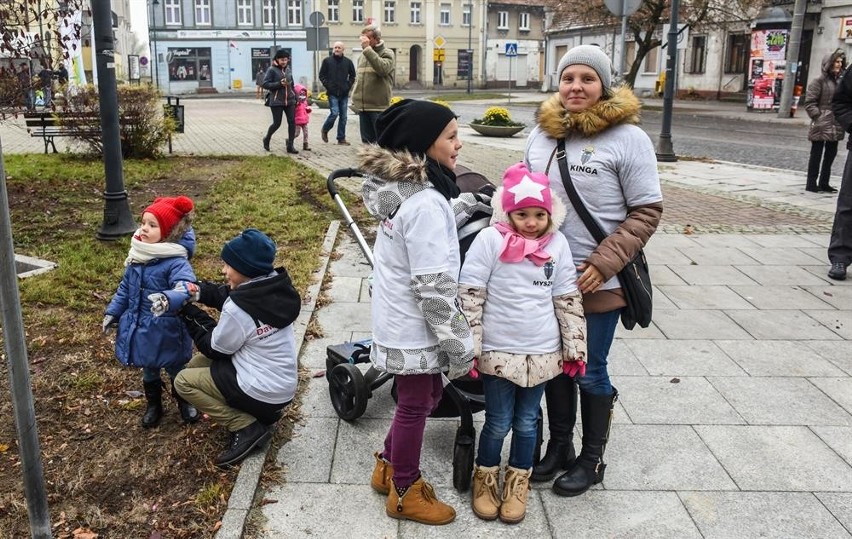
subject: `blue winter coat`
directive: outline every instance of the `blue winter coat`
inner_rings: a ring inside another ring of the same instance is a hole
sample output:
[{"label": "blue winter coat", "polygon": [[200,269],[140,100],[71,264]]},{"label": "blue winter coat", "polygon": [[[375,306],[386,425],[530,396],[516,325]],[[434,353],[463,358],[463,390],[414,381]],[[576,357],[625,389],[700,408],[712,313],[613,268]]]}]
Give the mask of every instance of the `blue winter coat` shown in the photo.
[{"label": "blue winter coat", "polygon": [[[125,366],[158,368],[183,365],[191,358],[193,342],[180,318],[175,314],[183,305],[187,296],[172,290],[177,281],[197,281],[188,258],[178,257],[151,260],[147,264],[133,263],[127,267],[117,291],[105,312],[119,319],[116,336],[115,352],[118,360]],[[156,318],[151,312],[151,303],[147,296],[159,292],[163,293],[169,298],[169,311]],[[193,255],[196,243],[194,231],[190,228],[177,242],[186,248],[189,256]]]}]

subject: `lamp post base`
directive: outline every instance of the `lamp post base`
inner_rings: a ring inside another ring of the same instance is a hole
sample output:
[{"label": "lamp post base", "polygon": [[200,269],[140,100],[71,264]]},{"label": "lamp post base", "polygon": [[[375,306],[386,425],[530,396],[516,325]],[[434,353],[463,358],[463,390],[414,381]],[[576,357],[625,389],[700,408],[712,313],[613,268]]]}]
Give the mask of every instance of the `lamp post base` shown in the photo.
[{"label": "lamp post base", "polygon": [[656,151],[656,157],[659,162],[675,162],[678,160],[676,155],[674,153],[672,144],[671,135],[661,134],[658,143]]},{"label": "lamp post base", "polygon": [[105,191],[103,197],[105,201],[104,212],[104,220],[102,226],[96,235],[97,239],[107,241],[113,241],[125,236],[132,234],[138,228],[130,211],[127,192],[110,193]]}]

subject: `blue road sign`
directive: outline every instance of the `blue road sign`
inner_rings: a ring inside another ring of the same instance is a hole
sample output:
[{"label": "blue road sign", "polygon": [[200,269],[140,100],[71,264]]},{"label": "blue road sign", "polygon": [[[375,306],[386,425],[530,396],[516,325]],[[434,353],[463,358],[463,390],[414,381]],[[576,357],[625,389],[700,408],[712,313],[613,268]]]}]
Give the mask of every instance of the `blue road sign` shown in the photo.
[{"label": "blue road sign", "polygon": [[517,42],[507,42],[505,45],[505,55],[508,57],[516,57],[518,54],[517,48],[518,46]]}]

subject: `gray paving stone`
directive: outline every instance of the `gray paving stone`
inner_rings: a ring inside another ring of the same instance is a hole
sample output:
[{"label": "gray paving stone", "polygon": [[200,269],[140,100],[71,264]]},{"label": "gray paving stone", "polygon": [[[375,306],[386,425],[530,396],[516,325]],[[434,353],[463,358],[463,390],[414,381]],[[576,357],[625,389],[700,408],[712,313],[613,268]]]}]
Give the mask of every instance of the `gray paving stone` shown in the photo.
[{"label": "gray paving stone", "polygon": [[843,338],[847,340],[852,340],[852,311],[847,310],[843,311],[833,310],[805,310],[804,312],[810,317],[819,321],[822,325]]},{"label": "gray paving stone", "polygon": [[848,491],[852,482],[852,468],[839,457],[808,428],[792,426],[720,426],[698,425],[693,427],[740,489],[746,491]]},{"label": "gray paving stone", "polygon": [[813,350],[818,354],[843,370],[848,374],[852,374],[852,341],[805,341],[804,345]]},{"label": "gray paving stone", "polygon": [[652,282],[655,286],[666,285],[684,285],[688,283],[683,279],[668,267],[661,265],[651,265],[649,271],[651,276]]},{"label": "gray paving stone", "polygon": [[688,284],[693,285],[748,285],[755,284],[756,281],[734,267],[722,265],[669,265],[668,267]]},{"label": "gray paving stone", "polygon": [[690,340],[672,341],[662,340],[635,340],[625,344],[632,351],[647,371],[652,376],[664,375],[669,376],[705,376],[709,375],[730,376],[739,376],[746,373],[710,340]]},{"label": "gray paving stone", "polygon": [[749,376],[790,376],[794,377],[815,376],[837,376],[845,374],[828,360],[811,353],[807,343],[799,341],[733,341],[721,340],[714,343],[736,362]]},{"label": "gray paving stone", "polygon": [[[333,418],[315,417],[295,426],[291,440],[282,446],[278,452],[276,462],[286,470],[284,479],[288,482],[328,483],[334,454],[333,449],[336,441],[339,419]],[[317,450],[323,447],[327,450]]]},{"label": "gray paving stone", "polygon": [[756,311],[734,310],[726,310],[725,313],[757,340],[822,340],[839,339],[838,335],[819,321],[805,313],[797,310],[762,310]]},{"label": "gray paving stone", "polygon": [[[608,371],[610,375],[624,375],[645,376],[649,373],[639,361],[628,345],[626,340],[614,340],[608,357]],[[640,342],[640,340],[635,339],[629,342]]]},{"label": "gray paving stone", "polygon": [[691,236],[700,247],[723,249],[731,248],[760,247],[762,239],[755,235],[735,234],[706,234],[700,235],[696,234]]},{"label": "gray paving stone", "polygon": [[789,538],[813,539],[848,538],[848,534],[826,508],[810,493],[741,492],[729,493],[687,492],[680,495],[690,515],[706,539]]},{"label": "gray paving stone", "polygon": [[334,298],[335,302],[356,302],[360,301],[362,285],[362,278],[359,276],[355,277],[339,276],[334,276],[331,281],[328,293]]},{"label": "gray paving stone", "polygon": [[696,246],[698,247],[684,248],[679,249],[680,252],[695,264],[700,266],[715,265],[722,263],[729,265],[751,265],[758,262],[738,249],[730,247],[718,247]]},{"label": "gray paving stone", "polygon": [[[802,267],[785,265],[777,266],[760,266],[736,265],[737,269],[761,285],[817,285],[821,284],[825,281]],[[730,283],[733,284],[746,284],[744,283]]]},{"label": "gray paving stone", "polygon": [[355,242],[346,236],[345,226],[341,231],[342,237],[335,250],[339,256],[331,261],[329,270],[331,271],[333,276],[350,277],[363,277],[369,274],[371,270],[367,261]]},{"label": "gray paving stone", "polygon": [[[815,235],[797,235],[755,234],[751,234],[747,237],[752,241],[764,248],[789,249],[807,247],[813,247],[815,242]],[[821,246],[821,243],[816,244]]]},{"label": "gray paving stone", "polygon": [[694,238],[694,236],[685,235],[680,233],[676,234],[657,232],[651,238],[647,245],[646,249],[667,248],[671,248],[692,247],[701,245]]},{"label": "gray paving stone", "polygon": [[830,239],[830,234],[819,234],[807,233],[796,235],[800,239],[805,240],[823,249],[823,253],[828,246]]},{"label": "gray paving stone", "polygon": [[662,292],[658,286],[652,286],[653,301],[653,305],[654,309],[675,309],[679,306],[672,302],[671,299]]},{"label": "gray paving stone", "polygon": [[326,349],[328,345],[339,344],[351,340],[352,333],[348,331],[341,332],[329,331],[324,331],[323,337],[306,340],[303,344],[299,358],[300,366],[315,369],[326,369]]},{"label": "gray paving stone", "polygon": [[[646,256],[650,265],[673,264],[683,265],[692,263],[690,258],[689,258],[677,248],[668,245],[649,243],[645,250]],[[688,248],[692,249],[697,248],[693,245]]]},{"label": "gray paving stone", "polygon": [[715,310],[660,310],[654,311],[654,323],[665,338],[674,340],[721,339],[749,339],[753,337],[722,312]]},{"label": "gray paving stone", "polygon": [[[311,377],[306,388],[301,395],[301,410],[306,418],[336,418],[338,417],[331,403],[328,388],[327,378],[323,377]],[[312,369],[311,373],[315,375],[325,370]]]},{"label": "gray paving stone", "polygon": [[830,493],[818,492],[814,494],[823,504],[846,529],[852,535],[852,494],[848,493]]},{"label": "gray paving stone", "polygon": [[754,306],[732,290],[728,286],[714,285],[694,285],[692,286],[662,286],[658,287],[674,304],[677,308],[684,309],[754,309]]},{"label": "gray paving stone", "polygon": [[339,332],[370,331],[371,327],[371,322],[370,305],[362,303],[330,303],[317,311],[316,316],[316,320],[320,324],[324,331]]},{"label": "gray paving stone", "polygon": [[[818,286],[807,286],[803,288],[823,302],[827,303],[838,309],[849,309],[852,304],[852,286],[816,285]],[[805,308],[812,308],[810,307],[802,307]]]},{"label": "gray paving stone", "polygon": [[852,378],[847,377],[813,377],[809,378],[810,382],[814,384],[848,412],[852,413]]},{"label": "gray paving stone", "polygon": [[[385,497],[375,493],[366,485],[293,483],[288,482],[271,489],[265,497],[276,502],[263,505],[260,509],[266,520],[261,537],[265,539],[274,539],[304,537],[328,538],[333,537],[370,538],[398,538],[398,521],[385,515]],[[316,503],[320,500],[333,500],[333,503]]]},{"label": "gray paving stone", "polygon": [[[791,247],[761,248],[753,248],[745,247],[740,250],[751,258],[764,265],[812,265],[816,263],[821,262],[821,258],[815,258],[809,253],[803,250]],[[809,248],[812,244],[807,242]],[[735,261],[730,263],[737,264]]]},{"label": "gray paving stone", "polygon": [[[852,427],[813,426],[811,428],[822,440],[848,463],[852,466]],[[852,492],[852,486],[848,489]]]},{"label": "gray paving stone", "polygon": [[705,424],[745,424],[744,420],[703,377],[666,377],[613,377],[613,383],[619,390],[621,396],[619,400],[634,424],[676,425]]},{"label": "gray paving stone", "polygon": [[809,291],[797,286],[781,285],[760,286],[756,285],[735,285],[730,288],[755,307],[762,310],[811,309],[827,308],[827,303]]},{"label": "gray paving stone", "polygon": [[666,425],[614,425],[606,453],[608,465],[603,483],[606,490],[731,490],[737,488],[726,472],[690,426]]},{"label": "gray paving stone", "polygon": [[[616,339],[630,340],[641,339],[657,339],[665,337],[664,336],[654,321],[646,328],[642,328],[637,325],[633,330],[628,330],[623,327],[620,322],[617,326],[615,336]],[[657,310],[654,310],[654,316],[656,317]]]},{"label": "gray paving stone", "polygon": [[[708,380],[728,401],[750,425],[839,425],[844,426],[852,424],[852,417],[807,380],[802,378],[758,377],[712,377]],[[795,406],[790,405],[795,398]]]},{"label": "gray paving stone", "polygon": [[[553,537],[569,539],[631,538],[644,539],[662,539],[675,538],[688,539],[701,537],[676,493],[651,491],[627,492],[592,490],[579,497],[567,499],[558,496],[549,491],[542,491],[541,496],[546,511],[549,516]],[[533,536],[540,537],[545,534],[541,533]]]}]

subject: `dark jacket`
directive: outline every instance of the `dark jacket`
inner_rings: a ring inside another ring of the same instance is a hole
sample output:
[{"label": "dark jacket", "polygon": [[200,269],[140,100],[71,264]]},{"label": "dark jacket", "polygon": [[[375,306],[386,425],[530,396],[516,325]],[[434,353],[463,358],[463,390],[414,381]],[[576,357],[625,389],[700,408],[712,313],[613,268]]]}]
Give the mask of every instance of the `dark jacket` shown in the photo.
[{"label": "dark jacket", "polygon": [[[266,103],[267,106],[274,107],[280,107],[295,106],[295,100],[294,83],[289,64],[283,71],[277,66],[273,65],[268,68],[263,81],[262,87],[270,92],[269,98]],[[281,84],[282,78],[287,81],[286,87]]]},{"label": "dark jacket", "polygon": [[836,90],[839,76],[835,76],[832,70],[836,59],[843,56],[842,51],[836,51],[823,57],[821,67],[821,74],[808,85],[804,104],[806,112],[812,121],[809,129],[808,136],[808,141],[838,141],[844,139],[844,131],[839,124],[835,121],[834,114],[831,108],[831,102]]},{"label": "dark jacket", "polygon": [[[832,99],[831,107],[835,119],[845,132],[852,133],[852,69],[847,69],[843,75]],[[847,143],[847,148],[852,150],[852,136]]]},{"label": "dark jacket", "polygon": [[333,55],[324,59],[321,66],[319,74],[319,79],[326,89],[328,95],[338,97],[347,97],[351,89],[355,82],[356,76],[355,66],[351,60],[344,56],[337,56]]}]

